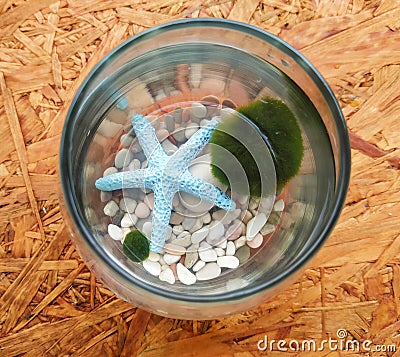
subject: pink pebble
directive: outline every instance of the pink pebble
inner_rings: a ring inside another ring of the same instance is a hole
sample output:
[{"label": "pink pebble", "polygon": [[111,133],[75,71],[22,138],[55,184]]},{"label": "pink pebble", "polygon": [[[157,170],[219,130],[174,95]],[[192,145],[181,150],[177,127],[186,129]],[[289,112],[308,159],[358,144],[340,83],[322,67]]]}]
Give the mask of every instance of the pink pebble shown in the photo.
[{"label": "pink pebble", "polygon": [[135,215],[139,218],[144,218],[148,217],[150,213],[150,209],[149,208],[145,203],[141,202],[137,205],[137,206],[135,210]]},{"label": "pink pebble", "polygon": [[242,226],[240,225],[232,225],[234,226],[230,226],[227,231],[226,234],[228,240],[235,240],[239,238],[242,234]]}]

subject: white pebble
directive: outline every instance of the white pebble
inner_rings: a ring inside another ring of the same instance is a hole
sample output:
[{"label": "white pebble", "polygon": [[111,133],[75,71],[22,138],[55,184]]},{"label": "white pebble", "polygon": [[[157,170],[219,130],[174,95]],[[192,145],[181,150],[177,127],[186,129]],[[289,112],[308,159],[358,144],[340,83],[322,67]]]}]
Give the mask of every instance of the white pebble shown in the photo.
[{"label": "white pebble", "polygon": [[166,282],[170,284],[174,284],[175,282],[175,277],[173,272],[171,268],[167,267],[166,269],[162,270],[159,276],[160,281],[162,281]]},{"label": "white pebble", "polygon": [[200,122],[200,127],[203,127],[207,125],[210,121],[207,119],[202,119]]},{"label": "white pebble", "polygon": [[108,167],[108,168],[104,170],[103,175],[103,177],[113,174],[118,172],[118,169],[116,167],[112,166],[113,167]]},{"label": "white pebble", "polygon": [[105,206],[103,210],[104,214],[111,217],[115,216],[118,211],[119,211],[119,207],[117,203],[115,201],[111,200]]},{"label": "white pebble", "polygon": [[233,256],[221,256],[217,258],[217,264],[222,268],[227,268],[234,269],[238,267],[239,265],[239,260],[237,257]]},{"label": "white pebble", "polygon": [[152,229],[152,223],[150,222],[145,222],[142,227],[142,232],[146,237],[150,238]]},{"label": "white pebble", "polygon": [[155,276],[159,276],[159,275],[161,272],[161,264],[158,262],[151,261],[149,260],[145,260],[144,262],[143,260],[143,265],[144,269],[152,275]]},{"label": "white pebble", "polygon": [[246,241],[246,236],[242,236],[240,237],[236,240],[234,242],[236,250],[245,245],[247,240]]},{"label": "white pebble", "polygon": [[226,256],[233,256],[235,253],[236,249],[235,245],[233,241],[229,241],[227,244],[226,251]]},{"label": "white pebble", "polygon": [[204,267],[206,263],[204,261],[200,260],[198,260],[194,265],[192,268],[193,271],[196,272],[203,268]]},{"label": "white pebble", "polygon": [[203,268],[196,272],[196,278],[199,280],[208,280],[213,279],[217,277],[221,274],[221,269],[219,265],[215,263],[207,263]]},{"label": "white pebble", "polygon": [[248,222],[246,229],[246,236],[247,240],[252,240],[265,224],[267,221],[267,216],[263,213],[259,213]]},{"label": "white pebble", "polygon": [[179,263],[177,265],[177,274],[178,278],[183,284],[187,285],[191,285],[195,283],[197,279],[196,280],[196,276],[187,269],[183,264]]},{"label": "white pebble", "polygon": [[135,210],[135,215],[139,218],[147,218],[150,214],[150,210],[148,206],[145,203],[141,202],[137,205],[137,206]]},{"label": "white pebble", "polygon": [[125,148],[117,152],[114,162],[116,168],[120,169],[125,166],[128,166],[131,161],[132,161],[133,157],[133,155],[131,151]]},{"label": "white pebble", "polygon": [[133,199],[128,197],[123,197],[120,202],[119,207],[122,211],[129,213],[134,213],[137,206],[137,202]]},{"label": "white pebble", "polygon": [[206,116],[207,110],[207,109],[203,104],[195,102],[196,103],[192,103],[191,110],[192,115],[197,118],[200,119],[204,118]]},{"label": "white pebble", "polygon": [[159,141],[161,142],[165,140],[169,135],[169,133],[167,129],[160,129],[156,131],[156,135]]},{"label": "white pebble", "polygon": [[283,200],[281,199],[277,201],[276,201],[273,207],[274,211],[278,211],[279,212],[284,210],[285,205]]},{"label": "white pebble", "polygon": [[184,230],[182,226],[183,225],[175,225],[172,230],[172,233],[176,235],[177,235],[181,234]]},{"label": "white pebble", "polygon": [[125,213],[120,223],[121,227],[127,228],[125,227],[131,227],[135,225],[137,223],[138,219],[134,214]]},{"label": "white pebble", "polygon": [[159,254],[154,252],[150,252],[148,257],[147,259],[151,261],[154,261],[155,262],[160,260],[160,256]]},{"label": "white pebble", "polygon": [[166,243],[164,246],[164,248],[165,252],[173,255],[177,255],[180,256],[186,253],[186,248],[175,244],[170,243]]},{"label": "white pebble", "polygon": [[217,255],[217,257],[220,257],[225,255],[225,251],[224,249],[219,247],[215,247],[214,249]]},{"label": "white pebble", "polygon": [[178,147],[172,143],[169,139],[167,139],[162,142],[162,146],[164,150],[167,154],[167,155],[171,155],[177,151],[178,149]]},{"label": "white pebble", "polygon": [[141,165],[141,164],[140,160],[137,159],[133,159],[129,165],[128,164],[128,169],[132,171],[140,169]]},{"label": "white pebble", "polygon": [[109,224],[108,227],[108,233],[112,239],[117,240],[122,240],[124,237],[124,233],[121,228],[116,225],[112,224]]},{"label": "white pebble", "polygon": [[179,255],[174,255],[167,253],[166,252],[163,256],[163,259],[166,264],[169,265],[176,263],[181,259],[181,256]]},{"label": "white pebble", "polygon": [[141,152],[142,150],[141,145],[140,147],[139,143],[133,143],[135,144],[131,145],[130,150],[132,153],[137,154]]},{"label": "white pebble", "polygon": [[215,247],[219,248],[226,249],[227,245],[227,240],[226,238],[222,238],[224,239]]},{"label": "white pebble", "polygon": [[217,257],[217,254],[213,248],[208,244],[204,242],[200,245],[199,252],[199,258],[205,262],[209,262],[216,261]]},{"label": "white pebble", "polygon": [[251,241],[247,240],[247,245],[251,248],[255,249],[259,247],[260,247],[263,242],[263,237],[261,233],[258,233]]},{"label": "white pebble", "polygon": [[154,208],[154,193],[152,193],[154,192],[150,193],[146,195],[145,194],[144,202],[152,211]]},{"label": "white pebble", "polygon": [[205,239],[209,232],[209,228],[206,226],[197,231],[192,233],[191,238],[192,243],[195,244],[199,243]]}]

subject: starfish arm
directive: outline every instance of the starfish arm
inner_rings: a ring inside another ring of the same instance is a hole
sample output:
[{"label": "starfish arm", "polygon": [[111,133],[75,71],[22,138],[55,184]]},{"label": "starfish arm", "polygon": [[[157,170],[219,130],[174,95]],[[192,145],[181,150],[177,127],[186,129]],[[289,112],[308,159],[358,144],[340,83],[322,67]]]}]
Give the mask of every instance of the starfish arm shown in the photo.
[{"label": "starfish arm", "polygon": [[161,188],[154,191],[154,209],[152,213],[152,228],[150,240],[150,250],[154,252],[159,252],[163,249],[168,228],[171,214],[172,205],[172,201],[174,193],[170,192],[166,192]]},{"label": "starfish arm", "polygon": [[185,144],[181,145],[179,149],[173,154],[169,160],[171,165],[177,168],[177,170],[181,170],[185,169],[192,160],[198,156],[198,155],[207,144],[210,139],[212,134],[219,122],[216,120],[211,120],[208,124],[201,128],[191,136],[189,140]]},{"label": "starfish arm", "polygon": [[181,177],[179,183],[179,190],[186,192],[195,196],[201,199],[211,203],[219,207],[228,211],[233,211],[236,207],[235,202],[221,190],[213,185],[201,179],[194,176],[187,170]]},{"label": "starfish arm", "polygon": [[106,191],[111,191],[120,189],[125,188],[151,188],[149,180],[149,173],[148,169],[137,169],[139,170],[121,172],[105,176],[96,180],[95,185],[99,190]]},{"label": "starfish arm", "polygon": [[132,125],[137,137],[140,144],[147,159],[155,162],[155,163],[160,161],[160,159],[166,156],[158,139],[156,135],[155,130],[149,122],[145,119],[143,115],[135,114],[132,118]]}]

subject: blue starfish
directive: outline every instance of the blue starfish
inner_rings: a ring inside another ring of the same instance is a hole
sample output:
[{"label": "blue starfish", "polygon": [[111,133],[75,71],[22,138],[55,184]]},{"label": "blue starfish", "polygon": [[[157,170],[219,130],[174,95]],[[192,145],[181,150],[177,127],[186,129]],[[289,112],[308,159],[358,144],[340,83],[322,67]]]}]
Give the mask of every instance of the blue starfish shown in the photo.
[{"label": "blue starfish", "polygon": [[95,183],[96,187],[103,191],[110,191],[125,188],[147,188],[154,191],[154,210],[152,214],[152,229],[150,241],[150,249],[155,252],[160,252],[164,245],[166,233],[170,218],[173,198],[176,192],[183,191],[205,200],[223,209],[230,211],[235,209],[235,203],[223,192],[218,188],[207,182],[192,175],[188,169],[191,162],[201,151],[209,141],[212,133],[218,124],[217,120],[212,120],[206,125],[197,131],[185,144],[181,145],[175,153],[170,156],[165,153],[155,134],[155,130],[142,115],[136,114],[132,118],[132,125],[141,146],[148,161],[148,168],[140,169],[112,174],[99,179]]}]

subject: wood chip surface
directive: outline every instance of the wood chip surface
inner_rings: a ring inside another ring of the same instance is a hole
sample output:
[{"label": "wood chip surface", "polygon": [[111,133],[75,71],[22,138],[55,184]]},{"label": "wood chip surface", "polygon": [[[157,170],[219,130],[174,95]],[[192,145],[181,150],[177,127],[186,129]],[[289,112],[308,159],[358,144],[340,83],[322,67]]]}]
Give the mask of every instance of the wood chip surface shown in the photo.
[{"label": "wood chip surface", "polygon": [[[349,340],[371,341],[371,347],[380,346],[382,351],[334,351],[327,348],[318,352],[298,351],[291,356],[400,356],[400,4],[399,0],[232,0],[114,0],[0,0],[0,357],[25,356],[196,356],[249,357],[262,355],[285,356],[290,352],[258,350],[257,343],[267,335],[269,340],[314,340],[317,344],[344,329]],[[124,302],[99,282],[82,261],[71,242],[61,214],[57,192],[58,147],[65,116],[75,92],[89,72],[101,58],[127,38],[148,28],[173,20],[192,17],[216,17],[245,22],[275,34],[302,52],[326,78],[341,106],[348,125],[352,147],[352,165],[351,182],[345,205],[337,225],[325,245],[298,278],[275,297],[252,310],[221,319],[208,321],[176,320],[150,314]]]}]

